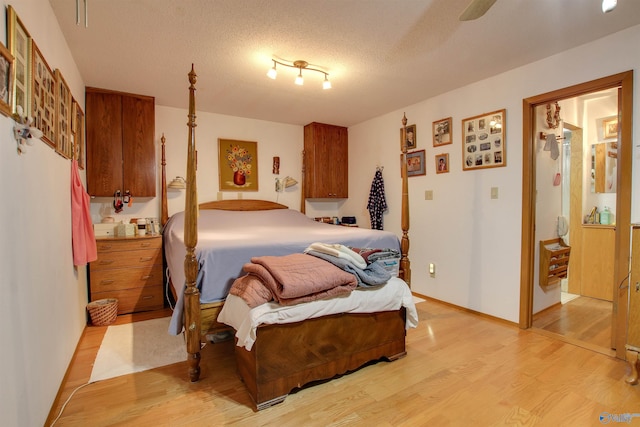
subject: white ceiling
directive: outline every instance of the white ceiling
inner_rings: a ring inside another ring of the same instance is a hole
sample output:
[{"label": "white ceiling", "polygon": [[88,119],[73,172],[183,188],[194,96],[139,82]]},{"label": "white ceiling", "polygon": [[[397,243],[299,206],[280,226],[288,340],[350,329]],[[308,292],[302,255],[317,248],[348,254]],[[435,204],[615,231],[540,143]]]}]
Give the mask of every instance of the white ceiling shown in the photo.
[{"label": "white ceiling", "polygon": [[[461,22],[457,18],[471,0],[87,0],[88,27],[84,26],[84,0],[79,2],[81,25],[76,25],[76,0],[49,0],[86,85],[153,96],[157,104],[186,109],[188,105],[188,73],[193,62],[197,76],[196,110],[285,123],[303,125],[313,121],[349,126],[551,55],[640,23],[640,0],[619,0],[617,9],[607,14],[602,14],[600,0],[498,0],[484,16],[475,21]],[[280,67],[277,80],[268,79],[265,74],[272,65],[271,58],[292,61],[301,59],[328,72],[333,85],[331,90],[322,90],[323,74],[306,71],[304,86],[293,85],[296,69]]]}]

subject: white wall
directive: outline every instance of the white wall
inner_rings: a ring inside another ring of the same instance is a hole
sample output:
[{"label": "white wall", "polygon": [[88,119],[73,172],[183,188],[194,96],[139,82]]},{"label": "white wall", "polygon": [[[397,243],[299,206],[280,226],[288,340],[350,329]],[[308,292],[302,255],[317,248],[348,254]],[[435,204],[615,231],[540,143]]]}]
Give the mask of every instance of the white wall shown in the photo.
[{"label": "white wall", "polygon": [[[3,206],[0,210],[0,271],[1,275],[0,322],[0,401],[1,424],[9,426],[30,426],[43,425],[86,322],[85,306],[87,301],[86,268],[74,268],[71,249],[70,188],[71,162],[58,155],[41,141],[36,141],[25,155],[18,155],[13,134],[13,120],[2,116],[0,122],[0,196]],[[52,69],[59,68],[80,105],[84,105],[84,85],[47,0],[15,0],[11,3]],[[6,12],[0,16],[0,34],[6,34]],[[1,39],[6,47],[7,41],[4,35]]]},{"label": "white wall", "polygon": [[[196,145],[198,161],[197,182],[199,203],[218,199],[219,187],[218,164],[218,138],[231,139],[257,142],[258,152],[258,191],[242,192],[222,192],[222,199],[258,199],[275,201],[286,205],[293,209],[300,209],[301,185],[296,185],[281,193],[275,193],[275,178],[289,176],[300,182],[303,142],[303,128],[298,126],[202,112],[197,112],[196,123]],[[160,217],[161,137],[165,135],[166,171],[168,185],[175,176],[186,177],[188,131],[186,110],[156,105],[155,110],[155,128],[157,175],[158,181],[157,198],[137,198],[131,207],[126,206],[120,214],[114,214],[112,198],[92,198],[91,209],[93,222],[100,222],[104,216],[113,216],[117,222],[123,221],[128,222],[130,218],[145,217]],[[168,190],[168,207],[170,215],[184,209],[185,191]],[[276,175],[272,173],[273,156],[280,156],[280,174]],[[187,75],[189,70],[185,70],[185,82],[188,82]],[[185,88],[185,98],[189,94]]]},{"label": "white wall", "polygon": [[[522,196],[522,99],[609,75],[640,67],[640,57],[631,54],[640,41],[640,25],[608,37],[396,111],[349,128],[350,160],[350,199],[341,207],[341,211],[356,213],[360,224],[367,224],[366,197],[371,182],[356,177],[373,177],[376,165],[384,166],[385,187],[390,208],[385,218],[385,229],[400,233],[400,170],[398,132],[404,112],[410,124],[417,124],[418,149],[426,149],[427,176],[409,178],[411,226],[409,232],[411,243],[412,290],[421,294],[514,322],[518,322],[519,308]],[[506,144],[507,167],[462,172],[461,143],[461,119],[506,107]],[[434,148],[431,141],[431,122],[453,116],[453,144]],[[450,173],[435,175],[434,154],[450,152]],[[633,182],[640,182],[638,137],[634,128],[634,159]],[[632,221],[640,222],[640,196],[638,188],[633,188]],[[639,123],[638,90],[635,84],[634,95],[634,123]],[[436,263],[437,273],[435,278],[430,278],[427,271],[429,262]],[[498,187],[499,199],[490,199],[490,187]],[[433,201],[425,201],[424,190],[433,190]],[[597,60],[605,55],[616,60],[609,62]]]}]

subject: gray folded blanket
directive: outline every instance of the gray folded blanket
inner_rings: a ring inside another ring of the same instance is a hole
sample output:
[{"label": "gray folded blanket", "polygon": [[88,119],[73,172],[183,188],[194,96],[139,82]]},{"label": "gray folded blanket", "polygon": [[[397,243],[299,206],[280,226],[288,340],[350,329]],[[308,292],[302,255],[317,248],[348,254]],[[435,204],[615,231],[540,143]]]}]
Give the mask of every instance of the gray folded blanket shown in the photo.
[{"label": "gray folded blanket", "polygon": [[382,266],[375,262],[369,264],[363,269],[359,268],[349,261],[348,260],[323,253],[314,250],[310,250],[305,253],[317,257],[329,262],[345,271],[353,274],[357,281],[357,286],[362,287],[372,287],[384,285],[391,278],[391,274]]}]

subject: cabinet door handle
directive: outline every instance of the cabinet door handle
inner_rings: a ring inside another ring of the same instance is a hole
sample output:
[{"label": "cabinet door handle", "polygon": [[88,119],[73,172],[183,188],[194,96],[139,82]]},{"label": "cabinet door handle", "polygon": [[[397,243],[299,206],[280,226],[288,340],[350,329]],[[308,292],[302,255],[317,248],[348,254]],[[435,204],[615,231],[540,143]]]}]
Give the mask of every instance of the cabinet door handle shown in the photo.
[{"label": "cabinet door handle", "polygon": [[142,299],[145,300],[149,300],[154,298],[154,296],[152,295],[146,295],[148,296],[143,296]]},{"label": "cabinet door handle", "polygon": [[154,258],[152,257],[140,257],[140,262],[147,262],[152,260]]},{"label": "cabinet door handle", "polygon": [[151,246],[150,243],[146,242],[145,243],[141,243],[140,246],[143,248],[147,248]]},{"label": "cabinet door handle", "polygon": [[108,250],[112,249],[112,245],[104,244],[106,245],[100,245],[99,250]]},{"label": "cabinet door handle", "polygon": [[114,263],[114,260],[101,260],[99,264],[102,265],[109,265]]},{"label": "cabinet door handle", "polygon": [[101,280],[100,283],[102,285],[108,285],[114,283],[114,280]]},{"label": "cabinet door handle", "polygon": [[148,275],[146,275],[141,277],[141,280],[147,280],[152,278],[155,276],[152,274]]}]

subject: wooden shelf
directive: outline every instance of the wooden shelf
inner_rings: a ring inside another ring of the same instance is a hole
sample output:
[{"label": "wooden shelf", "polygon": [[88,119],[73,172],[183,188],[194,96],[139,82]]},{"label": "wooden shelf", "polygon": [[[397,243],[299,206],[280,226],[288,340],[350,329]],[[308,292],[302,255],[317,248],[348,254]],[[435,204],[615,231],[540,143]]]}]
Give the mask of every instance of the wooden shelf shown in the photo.
[{"label": "wooden shelf", "polygon": [[539,276],[540,286],[545,287],[557,284],[563,278],[567,278],[571,247],[565,245],[560,238],[555,239],[545,240],[540,241],[540,272]]}]

